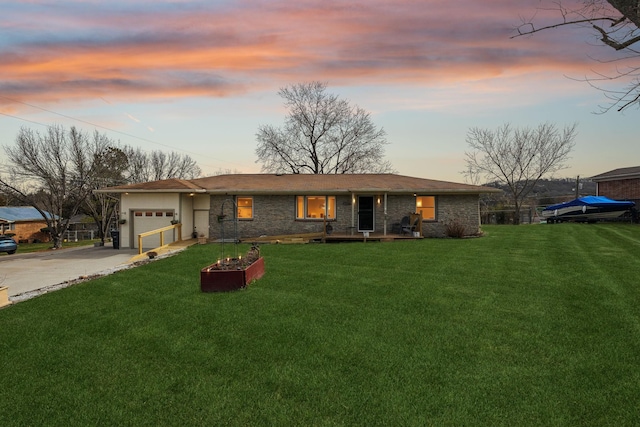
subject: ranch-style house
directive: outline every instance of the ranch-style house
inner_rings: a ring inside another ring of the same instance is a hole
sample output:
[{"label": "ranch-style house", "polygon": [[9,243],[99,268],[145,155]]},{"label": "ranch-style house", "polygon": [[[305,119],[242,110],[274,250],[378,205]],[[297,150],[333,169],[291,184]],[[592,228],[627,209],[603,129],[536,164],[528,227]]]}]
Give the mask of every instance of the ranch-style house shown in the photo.
[{"label": "ranch-style house", "polygon": [[[120,201],[119,218],[120,246],[126,248],[137,248],[139,234],[181,222],[181,239],[203,236],[210,240],[232,237],[230,222],[237,228],[237,238],[248,239],[263,236],[321,232],[329,229],[335,234],[354,235],[368,233],[387,235],[402,233],[406,217],[421,216],[420,231],[423,237],[444,237],[446,223],[456,221],[462,224],[466,235],[476,235],[480,232],[479,194],[501,191],[494,188],[390,174],[341,174],[323,175],[301,174],[231,174],[187,180],[172,179],[106,188],[97,191],[118,194]],[[146,247],[155,247],[161,238],[156,234],[157,241],[142,243]]]}]

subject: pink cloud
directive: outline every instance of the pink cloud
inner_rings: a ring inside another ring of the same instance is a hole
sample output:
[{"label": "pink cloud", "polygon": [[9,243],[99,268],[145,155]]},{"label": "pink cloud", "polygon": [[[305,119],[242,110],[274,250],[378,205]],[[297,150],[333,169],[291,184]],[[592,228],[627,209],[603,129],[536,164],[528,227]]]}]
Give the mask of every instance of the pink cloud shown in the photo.
[{"label": "pink cloud", "polygon": [[591,49],[583,43],[585,34],[542,34],[538,37],[509,39],[521,13],[534,10],[538,1],[521,2],[518,6],[507,0],[445,2],[441,1],[416,1],[351,3],[334,1],[288,1],[234,2],[221,9],[206,6],[191,8],[152,2],[136,11],[115,9],[91,12],[98,4],[84,3],[78,13],[66,8],[62,14],[46,8],[37,19],[15,19],[13,30],[23,33],[10,44],[0,44],[0,91],[14,98],[47,101],[96,98],[107,95],[111,98],[163,98],[231,95],[261,87],[311,80],[322,80],[344,84],[388,84],[393,83],[426,85],[449,84],[554,70],[562,74],[583,73],[596,65],[585,53]]}]

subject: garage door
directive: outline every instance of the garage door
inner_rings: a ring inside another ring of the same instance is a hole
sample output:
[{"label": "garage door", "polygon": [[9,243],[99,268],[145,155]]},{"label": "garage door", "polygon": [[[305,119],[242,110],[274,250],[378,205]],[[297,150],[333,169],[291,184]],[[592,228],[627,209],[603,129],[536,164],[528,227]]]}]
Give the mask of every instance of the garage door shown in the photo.
[{"label": "garage door", "polygon": [[[138,234],[158,229],[171,225],[171,221],[174,217],[174,211],[148,210],[143,211],[134,211],[133,216],[134,220],[133,225],[134,248],[138,248]],[[160,246],[160,234],[154,235],[143,238],[143,250],[152,249]],[[164,231],[164,243],[167,244],[174,241],[174,230]]]}]

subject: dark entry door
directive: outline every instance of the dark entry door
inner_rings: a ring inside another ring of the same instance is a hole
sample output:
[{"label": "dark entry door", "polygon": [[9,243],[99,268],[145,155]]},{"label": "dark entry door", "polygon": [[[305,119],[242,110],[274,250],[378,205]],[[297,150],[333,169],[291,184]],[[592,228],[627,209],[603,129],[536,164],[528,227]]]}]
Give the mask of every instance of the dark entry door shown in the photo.
[{"label": "dark entry door", "polygon": [[374,196],[358,196],[358,231],[374,231]]}]

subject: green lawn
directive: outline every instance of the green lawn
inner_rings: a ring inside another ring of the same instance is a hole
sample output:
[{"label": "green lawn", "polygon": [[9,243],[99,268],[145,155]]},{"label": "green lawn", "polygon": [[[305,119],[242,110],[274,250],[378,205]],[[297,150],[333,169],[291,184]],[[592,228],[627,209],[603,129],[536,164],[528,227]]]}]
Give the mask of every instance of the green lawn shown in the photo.
[{"label": "green lawn", "polygon": [[246,290],[221,294],[202,294],[199,290],[199,270],[220,256],[217,245],[194,246],[178,255],[19,303],[0,311],[0,425],[132,425],[238,425],[321,425],[402,426],[433,425],[574,426],[637,425],[640,413],[640,227],[621,224],[562,224],[550,225],[485,227],[486,237],[475,239],[430,239],[385,243],[263,245],[267,274]]}]

